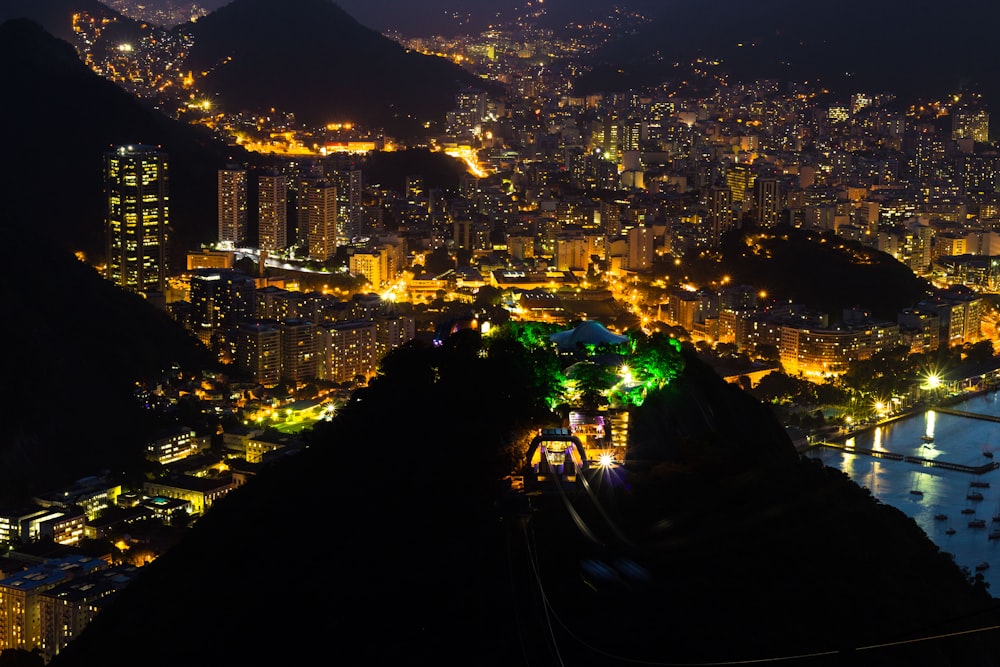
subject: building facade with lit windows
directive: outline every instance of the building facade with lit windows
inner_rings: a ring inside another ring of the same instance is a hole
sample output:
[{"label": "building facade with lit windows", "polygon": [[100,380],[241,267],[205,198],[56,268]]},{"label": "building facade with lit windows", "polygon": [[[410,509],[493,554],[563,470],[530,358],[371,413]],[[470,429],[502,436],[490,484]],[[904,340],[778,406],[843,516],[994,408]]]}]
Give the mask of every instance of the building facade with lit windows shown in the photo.
[{"label": "building facade with lit windows", "polygon": [[288,229],[287,214],[289,183],[287,175],[276,172],[272,172],[258,176],[258,245],[260,250],[271,252],[285,250],[288,245]]},{"label": "building facade with lit windows", "polygon": [[271,320],[254,319],[239,323],[231,332],[233,355],[236,366],[251,375],[255,381],[267,386],[277,385],[281,378],[281,332],[277,321]]},{"label": "building facade with lit windows", "polygon": [[383,264],[381,252],[376,250],[368,252],[357,252],[350,256],[349,261],[349,270],[352,275],[358,276],[362,276],[370,283],[373,288],[377,289],[384,283],[385,279],[383,273]]},{"label": "building facade with lit windows", "polygon": [[42,647],[43,637],[41,598],[44,593],[67,581],[108,567],[108,563],[100,559],[83,556],[71,556],[51,560],[0,580],[0,651],[7,649],[19,649],[27,651]]},{"label": "building facade with lit windows", "polygon": [[[338,213],[337,190],[334,184],[326,180],[306,180],[300,187],[299,197],[304,201],[299,210],[305,225],[305,232],[308,245],[308,254],[310,259],[322,262],[334,256],[337,246]],[[300,234],[303,226],[300,220]]]},{"label": "building facade with lit windows", "polygon": [[247,173],[245,169],[235,165],[230,165],[218,171],[217,186],[218,210],[218,242],[229,247],[237,247],[247,240]]},{"label": "building facade with lit windows", "polygon": [[281,378],[293,382],[298,382],[316,378],[318,374],[319,358],[316,352],[316,334],[317,328],[313,322],[299,318],[285,319],[279,323],[280,339]]},{"label": "building facade with lit windows", "polygon": [[39,595],[41,631],[41,650],[43,658],[48,662],[85,628],[104,607],[105,603],[130,582],[138,571],[135,566],[128,565],[94,571],[61,583]]},{"label": "building facade with lit windows", "polygon": [[146,496],[178,499],[190,502],[193,514],[200,515],[209,509],[213,503],[223,497],[236,487],[231,475],[227,475],[217,478],[197,477],[185,475],[179,475],[173,477],[152,482],[148,481],[144,483],[143,492]]},{"label": "building facade with lit windows", "polygon": [[899,325],[886,323],[864,327],[849,327],[825,329],[802,328],[792,325],[782,325],[779,347],[780,359],[785,372],[791,375],[824,376],[841,374],[847,371],[850,364],[855,361],[867,359],[877,352],[899,345],[901,341]]},{"label": "building facade with lit windows", "polygon": [[106,200],[106,247],[107,265],[105,277],[121,287],[142,293],[165,291],[168,273],[168,237],[169,219],[168,164],[167,155],[155,147],[143,145],[121,145],[104,154],[104,177]]},{"label": "building facade with lit windows", "polygon": [[350,382],[357,376],[371,377],[375,373],[376,359],[376,326],[374,322],[363,320],[321,324],[316,331],[320,339],[318,347],[320,352],[319,379],[335,382]]}]

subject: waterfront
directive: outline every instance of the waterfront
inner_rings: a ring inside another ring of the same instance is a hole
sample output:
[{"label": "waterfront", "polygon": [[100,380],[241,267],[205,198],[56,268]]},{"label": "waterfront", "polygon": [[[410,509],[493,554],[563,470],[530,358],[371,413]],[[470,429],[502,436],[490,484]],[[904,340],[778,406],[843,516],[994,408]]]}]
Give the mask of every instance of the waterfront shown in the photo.
[{"label": "waterfront", "polygon": [[[806,454],[843,471],[856,483],[867,488],[883,503],[894,506],[912,518],[943,551],[954,554],[956,562],[974,572],[976,564],[988,562],[992,567],[982,572],[994,597],[1000,597],[1000,539],[989,539],[990,530],[1000,527],[1000,522],[992,522],[994,516],[1000,517],[1000,469],[978,475],[941,468],[927,467],[909,461],[893,460],[821,447],[813,447]],[[844,441],[845,445],[977,467],[993,460],[988,454],[997,451],[996,460],[1000,463],[1000,423],[951,414],[930,409],[853,435]],[[1000,398],[995,391],[949,405],[949,409],[974,413],[1000,418]],[[969,522],[984,519],[984,528],[969,527]],[[982,494],[982,500],[969,499],[972,493]],[[979,487],[970,487],[971,482],[981,483]],[[947,515],[947,519],[936,519],[939,514]]]}]

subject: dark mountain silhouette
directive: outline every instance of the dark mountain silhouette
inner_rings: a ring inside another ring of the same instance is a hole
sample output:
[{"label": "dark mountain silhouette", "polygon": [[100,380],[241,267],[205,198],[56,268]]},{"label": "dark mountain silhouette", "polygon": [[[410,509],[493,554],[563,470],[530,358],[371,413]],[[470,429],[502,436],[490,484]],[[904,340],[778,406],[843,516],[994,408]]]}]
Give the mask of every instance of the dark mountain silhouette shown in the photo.
[{"label": "dark mountain silhouette", "polygon": [[49,35],[32,21],[17,19],[0,24],[0,86],[8,103],[0,105],[0,124],[9,129],[5,145],[11,160],[7,178],[0,180],[0,212],[5,220],[19,220],[36,228],[46,240],[72,250],[84,250],[92,259],[104,256],[103,153],[115,145],[140,143],[160,146],[168,155],[170,172],[171,220],[175,263],[190,248],[216,238],[216,171],[230,159],[247,162],[253,158],[242,149],[229,147],[205,129],[177,122],[146,106],[121,89],[93,73],[78,58],[72,46]]},{"label": "dark mountain silhouette", "polygon": [[905,2],[894,0],[851,1],[822,7],[793,0],[721,0],[713,4],[710,14],[702,5],[671,0],[664,3],[660,18],[634,35],[605,47],[593,60],[598,69],[578,82],[579,91],[612,90],[658,82],[676,76],[675,62],[686,63],[697,55],[722,60],[722,68],[739,80],[774,78],[787,81],[813,81],[841,96],[856,92],[892,92],[908,103],[918,98],[936,98],[964,89],[981,90],[992,102],[999,100],[1000,80],[992,66],[992,28],[1000,17],[1000,6],[988,0],[957,0],[946,5],[928,0]]},{"label": "dark mountain silhouette", "polygon": [[720,280],[724,273],[736,284],[750,284],[758,286],[777,302],[807,304],[829,314],[832,321],[839,321],[844,309],[859,306],[870,310],[878,317],[894,321],[901,309],[912,307],[932,294],[933,288],[926,280],[915,275],[911,269],[888,254],[827,232],[809,231],[782,226],[770,232],[757,229],[735,230],[724,237],[721,262],[692,256],[685,263],[685,272],[707,282]]},{"label": "dark mountain silhouette", "polygon": [[[492,484],[504,451],[537,404],[532,369],[545,364],[512,346],[481,355],[477,332],[459,332],[441,348],[412,344],[388,357],[381,374],[328,424],[314,432],[306,452],[275,465],[216,505],[175,548],[156,561],[51,663],[53,667],[132,664],[139,653],[150,666],[252,662],[311,665],[333,660],[350,664],[553,664],[582,665],[667,664],[760,659],[824,651],[826,659],[807,664],[985,665],[996,652],[996,638],[986,633],[855,654],[855,647],[990,625],[995,601],[973,586],[908,517],[876,501],[839,472],[798,458],[786,434],[765,408],[686,353],[684,374],[636,414],[637,437],[645,438],[645,466],[617,479],[594,477],[590,494],[570,488],[565,499],[555,488],[508,506]],[[212,621],[190,625],[182,632],[148,620],[149,608],[165,619],[193,608]],[[247,634],[263,618],[267,630]]]},{"label": "dark mountain silhouette", "polygon": [[[394,30],[408,36],[422,36],[439,35],[448,36],[476,34],[493,26],[509,24],[515,19],[528,13],[524,2],[516,0],[478,0],[474,5],[462,0],[437,0],[432,3],[415,3],[408,0],[380,0],[376,3],[362,0],[341,0],[338,4],[362,23],[377,30]],[[657,10],[662,0],[547,0],[542,4],[536,3],[528,9],[534,12],[544,8],[544,14],[535,19],[535,24],[557,32],[569,24],[586,24],[595,19],[601,19],[616,11],[636,9],[645,13]]]},{"label": "dark mountain silhouette", "polygon": [[72,42],[75,36],[73,29],[73,14],[85,13],[95,18],[126,24],[130,24],[135,22],[96,0],[6,0],[0,8],[0,23],[9,19],[22,18],[28,19],[38,24],[47,32],[60,39]]},{"label": "dark mountain silhouette", "polygon": [[0,295],[12,315],[0,334],[4,348],[11,351],[5,364],[2,392],[4,423],[0,435],[0,503],[23,499],[27,493],[49,490],[83,476],[106,470],[120,472],[141,465],[143,440],[155,426],[133,397],[136,380],[158,377],[175,363],[187,372],[212,365],[207,350],[164,313],[140,297],[116,287],[70,253],[43,240],[33,229],[39,219],[6,215],[0,220],[5,240],[5,269],[0,282]]},{"label": "dark mountain silhouette", "polygon": [[363,26],[329,0],[291,0],[279,4],[266,0],[237,0],[198,21],[177,28],[194,34],[194,45],[187,61],[189,70],[209,72],[199,86],[217,96],[217,102],[228,111],[277,109],[293,112],[297,120],[317,127],[333,121],[351,121],[371,127],[384,127],[395,133],[417,132],[425,121],[443,119],[444,112],[455,106],[455,93],[464,87],[489,85],[446,59],[406,51],[402,46]]}]

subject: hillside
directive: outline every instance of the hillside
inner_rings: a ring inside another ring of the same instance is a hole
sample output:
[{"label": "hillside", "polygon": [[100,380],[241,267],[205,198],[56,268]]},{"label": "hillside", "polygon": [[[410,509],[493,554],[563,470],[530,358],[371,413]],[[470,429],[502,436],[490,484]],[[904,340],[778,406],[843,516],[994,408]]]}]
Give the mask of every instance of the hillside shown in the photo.
[{"label": "hillside", "polygon": [[1000,16],[1000,6],[988,0],[957,0],[946,7],[928,0],[909,2],[894,0],[850,1],[825,10],[791,0],[723,0],[714,7],[710,20],[700,5],[669,0],[659,18],[634,35],[609,45],[593,57],[594,73],[578,81],[578,91],[617,90],[628,85],[646,85],[675,77],[674,62],[690,63],[697,55],[722,61],[721,68],[742,82],[769,77],[785,81],[814,81],[845,99],[851,92],[895,92],[906,105],[917,99],[937,99],[965,87],[982,90],[988,103],[1000,101],[1000,79],[990,64],[991,28]]},{"label": "hillside", "polygon": [[216,232],[216,171],[230,158],[245,161],[251,158],[240,149],[229,148],[206,130],[174,121],[145,106],[121,89],[90,71],[78,58],[71,45],[49,35],[31,21],[20,19],[0,23],[0,86],[11,103],[0,105],[0,124],[9,130],[4,144],[10,155],[18,156],[6,178],[0,180],[0,205],[4,219],[27,221],[49,241],[71,250],[84,250],[89,257],[102,257],[104,244],[104,218],[102,154],[115,144],[137,143],[159,145],[169,156],[171,174],[170,187],[174,258],[178,262],[188,248],[214,239]]},{"label": "hillside", "polygon": [[11,19],[24,18],[38,24],[47,32],[64,41],[74,40],[73,23],[73,14],[86,13],[93,17],[119,23],[129,24],[133,22],[97,0],[5,0],[0,7],[0,23]]},{"label": "hillside", "polygon": [[[785,434],[761,406],[686,353],[684,374],[636,414],[637,437],[645,440],[645,466],[594,477],[586,489],[503,499],[492,482],[525,425],[538,423],[546,358],[509,344],[492,343],[484,354],[477,333],[455,335],[442,349],[413,344],[389,357],[381,375],[328,425],[314,433],[308,451],[271,468],[215,506],[175,549],[155,562],[51,665],[127,665],[139,655],[150,665],[280,662],[284,664],[551,664],[582,665],[663,664],[765,658],[828,651],[834,660],[816,664],[987,664],[998,648],[995,637],[985,634],[854,655],[843,650],[991,621],[992,599],[974,587],[909,519],[874,500],[840,473],[799,459]],[[192,609],[211,622],[190,624],[182,633],[148,621],[150,608],[160,617],[181,617]],[[680,423],[680,451],[662,438]]]},{"label": "hillside", "polygon": [[132,396],[136,380],[157,377],[175,363],[187,371],[210,367],[211,361],[205,349],[167,315],[139,297],[114,286],[69,253],[43,241],[28,228],[29,218],[3,217],[6,256],[4,276],[0,281],[0,297],[13,315],[0,335],[4,349],[9,350],[2,392],[4,419],[0,435],[0,502],[8,502],[28,492],[44,490],[105,469],[118,472],[142,460],[141,444],[152,426]]},{"label": "hillside", "polygon": [[313,127],[347,120],[404,134],[420,131],[423,121],[443,119],[444,112],[453,107],[455,93],[465,87],[486,85],[483,81],[445,59],[409,52],[397,43],[358,23],[330,0],[291,0],[277,5],[267,0],[237,0],[194,23],[177,27],[194,35],[194,43],[186,64],[190,70],[209,72],[199,86],[216,95],[217,103],[230,111],[278,108],[295,114],[297,120]]},{"label": "hillside", "polygon": [[[792,302],[828,313],[832,322],[839,320],[844,309],[857,306],[870,310],[878,317],[895,320],[899,310],[912,307],[930,295],[932,286],[890,255],[832,234],[784,227],[773,232],[760,230],[734,231],[724,238],[721,259],[689,256],[684,261],[684,274],[698,284],[709,284],[727,277],[732,285],[750,285],[765,292],[775,303]],[[662,267],[663,272],[676,273],[673,265]]]}]

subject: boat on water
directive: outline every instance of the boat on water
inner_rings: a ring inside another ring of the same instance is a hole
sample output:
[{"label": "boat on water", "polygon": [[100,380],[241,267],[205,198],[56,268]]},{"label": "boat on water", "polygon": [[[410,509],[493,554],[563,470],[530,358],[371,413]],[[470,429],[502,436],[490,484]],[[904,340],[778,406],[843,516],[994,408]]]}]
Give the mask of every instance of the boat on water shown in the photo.
[{"label": "boat on water", "polygon": [[993,452],[989,451],[984,451],[982,455],[986,457],[992,459],[994,456]]},{"label": "boat on water", "polygon": [[939,514],[935,514],[934,519],[937,521],[943,521],[948,519],[948,515],[943,513],[937,513]]},{"label": "boat on water", "polygon": [[991,530],[988,536],[990,540],[1000,539],[1000,529],[995,527],[991,529]]},{"label": "boat on water", "polygon": [[975,513],[975,509],[971,508],[965,508],[961,510],[962,515],[963,514],[973,514]]},{"label": "boat on water", "polygon": [[956,533],[956,529],[952,527],[950,527],[945,531],[946,535],[953,535]]},{"label": "boat on water", "polygon": [[990,565],[989,562],[985,561],[976,565],[975,568],[976,571],[982,571],[988,569],[989,569]]},{"label": "boat on water", "polygon": [[971,492],[967,494],[967,499],[970,500],[980,501],[984,499],[983,493],[977,492]]},{"label": "boat on water", "polygon": [[968,522],[968,528],[985,528],[986,523],[984,519],[975,519]]},{"label": "boat on water", "polygon": [[921,436],[921,440],[926,443],[930,443],[934,441],[934,439],[932,435],[931,435],[926,434]]},{"label": "boat on water", "polygon": [[990,482],[978,481],[970,482],[970,487],[975,488],[990,488]]}]

